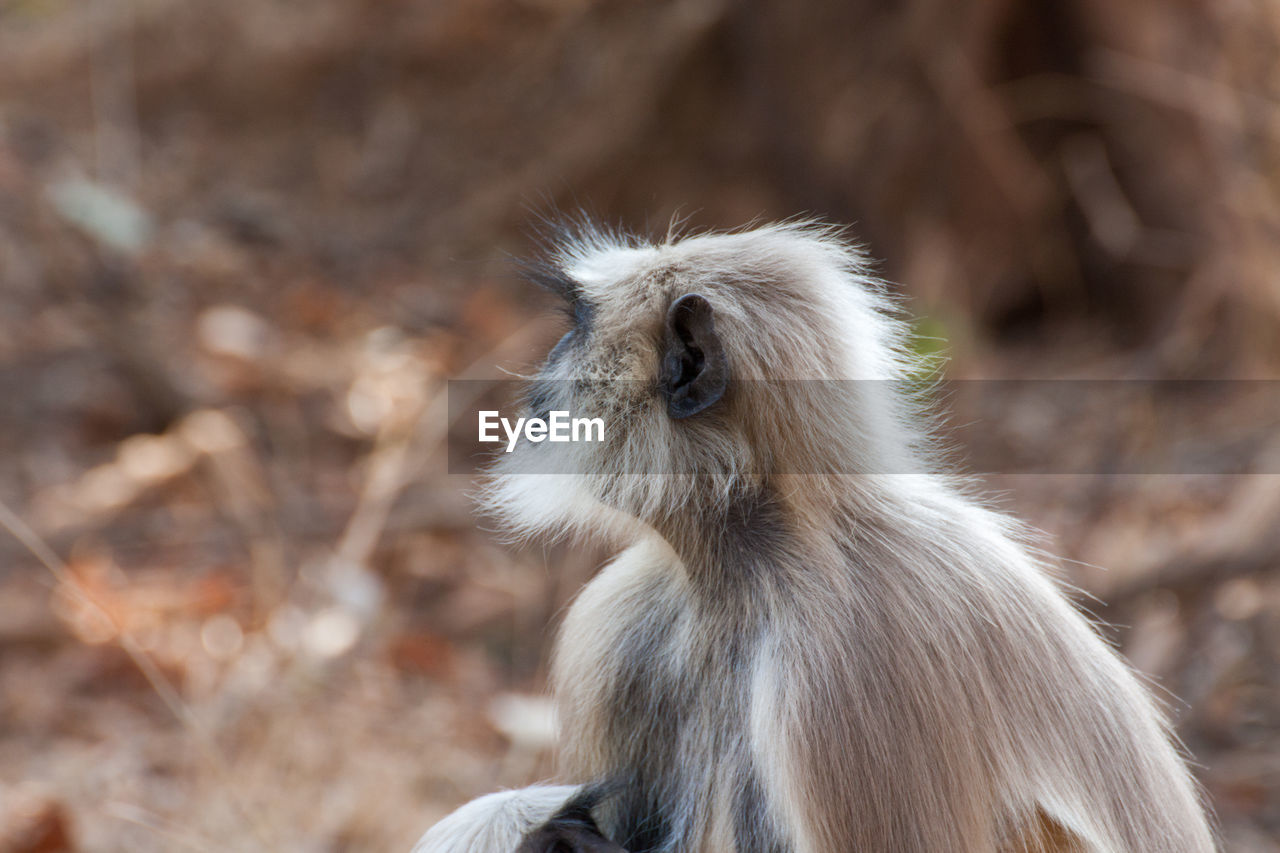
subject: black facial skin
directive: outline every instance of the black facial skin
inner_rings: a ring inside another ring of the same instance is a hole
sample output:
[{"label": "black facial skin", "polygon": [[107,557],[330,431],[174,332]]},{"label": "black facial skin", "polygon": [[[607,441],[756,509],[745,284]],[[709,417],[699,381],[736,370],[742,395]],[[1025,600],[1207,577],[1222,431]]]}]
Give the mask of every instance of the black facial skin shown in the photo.
[{"label": "black facial skin", "polygon": [[[580,284],[561,273],[557,275],[544,271],[537,277],[530,276],[539,285],[558,294],[565,300],[564,306],[573,324],[572,328],[559,340],[549,353],[545,361],[544,370],[556,364],[578,345],[586,340],[591,328],[594,315],[594,306],[582,295]],[[528,408],[536,417],[546,420],[554,402],[552,383],[545,380],[534,380],[528,388]]]},{"label": "black facial skin", "polygon": [[568,307],[573,326],[557,343],[548,354],[546,361],[548,366],[557,362],[573,345],[577,340],[584,340],[590,331],[594,314],[594,307],[583,298],[577,297]]},{"label": "black facial skin", "polygon": [[527,406],[533,417],[544,420],[548,419],[553,405],[551,385],[548,381],[535,381],[529,384],[527,391]]}]

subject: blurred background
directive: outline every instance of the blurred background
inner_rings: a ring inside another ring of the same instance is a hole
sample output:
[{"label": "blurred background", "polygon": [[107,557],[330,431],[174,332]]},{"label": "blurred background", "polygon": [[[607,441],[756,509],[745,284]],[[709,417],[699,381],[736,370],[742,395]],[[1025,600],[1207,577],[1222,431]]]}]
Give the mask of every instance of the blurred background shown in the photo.
[{"label": "blurred background", "polygon": [[[446,379],[498,380],[527,367],[558,333],[545,297],[518,281],[509,258],[530,252],[529,224],[563,209],[660,236],[676,215],[696,229],[808,214],[851,225],[916,318],[921,350],[945,350],[948,378],[1278,379],[1280,360],[1280,5],[1262,0],[850,0],[0,0],[0,853],[127,850],[406,851],[424,827],[469,796],[549,776],[552,727],[543,690],[551,625],[603,555],[562,548],[506,549],[472,513],[469,476],[448,474]],[[1013,397],[985,417],[979,440],[1076,473],[987,476],[998,503],[1040,527],[1084,604],[1166,698],[1232,851],[1280,851],[1280,436],[1259,428],[1257,400],[1218,394],[1196,422],[1222,473],[1137,476],[1079,467],[1117,433],[1107,410],[1062,427]],[[1156,410],[1125,418],[1124,433],[1158,449],[1169,439]]]}]

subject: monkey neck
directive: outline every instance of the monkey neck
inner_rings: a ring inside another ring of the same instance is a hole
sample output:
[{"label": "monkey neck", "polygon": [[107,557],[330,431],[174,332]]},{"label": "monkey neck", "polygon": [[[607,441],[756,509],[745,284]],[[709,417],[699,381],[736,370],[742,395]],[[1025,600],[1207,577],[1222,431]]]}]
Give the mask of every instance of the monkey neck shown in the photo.
[{"label": "monkey neck", "polygon": [[690,507],[677,516],[667,518],[655,526],[680,559],[695,586],[703,587],[722,600],[726,594],[776,586],[781,580],[776,572],[786,557],[799,554],[802,538],[797,535],[794,509],[773,488],[761,488],[738,495],[728,502],[710,502]]}]

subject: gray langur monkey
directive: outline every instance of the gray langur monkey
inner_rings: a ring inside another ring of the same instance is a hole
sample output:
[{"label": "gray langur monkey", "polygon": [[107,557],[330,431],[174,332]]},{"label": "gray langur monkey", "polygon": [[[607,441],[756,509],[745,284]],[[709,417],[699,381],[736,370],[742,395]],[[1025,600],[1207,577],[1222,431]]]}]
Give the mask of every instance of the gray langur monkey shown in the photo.
[{"label": "gray langur monkey", "polygon": [[[571,786],[542,786],[492,795],[466,805],[423,836],[419,853],[607,852],[698,853],[1197,853],[1215,848],[1206,813],[1161,712],[1136,676],[1063,595],[1015,522],[971,498],[966,482],[939,472],[920,401],[902,390],[915,365],[892,305],[859,256],[833,229],[809,224],[784,224],[649,244],[588,230],[563,244],[539,277],[565,297],[576,320],[531,384],[531,405],[603,416],[610,427],[602,443],[522,444],[498,463],[488,487],[488,504],[516,535],[577,534],[612,542],[621,550],[577,596],[560,631],[552,677],[562,730],[561,766]],[[552,452],[557,473],[540,473]]]}]

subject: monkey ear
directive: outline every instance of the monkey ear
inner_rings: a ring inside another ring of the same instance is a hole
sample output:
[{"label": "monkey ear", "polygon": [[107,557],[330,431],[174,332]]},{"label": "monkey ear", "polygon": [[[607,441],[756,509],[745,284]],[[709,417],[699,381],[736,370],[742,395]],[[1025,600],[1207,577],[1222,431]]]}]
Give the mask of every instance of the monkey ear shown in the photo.
[{"label": "monkey ear", "polygon": [[676,419],[688,417],[703,411],[721,399],[727,387],[728,369],[722,346],[714,327],[713,310],[707,299],[698,294],[688,294],[676,300],[669,309],[666,320],[663,353],[659,373],[659,387],[666,401],[669,416]]}]

